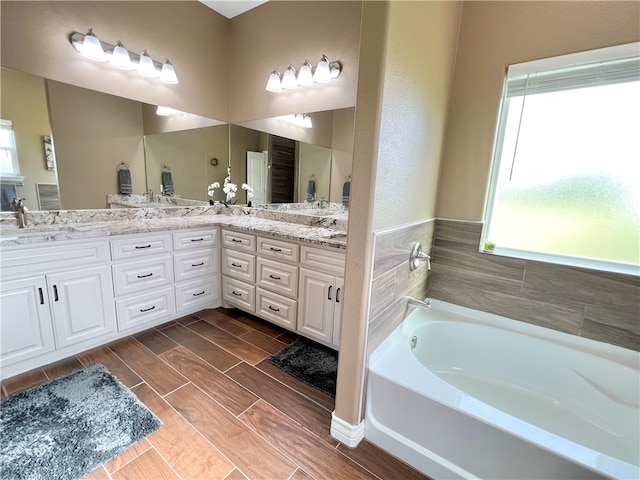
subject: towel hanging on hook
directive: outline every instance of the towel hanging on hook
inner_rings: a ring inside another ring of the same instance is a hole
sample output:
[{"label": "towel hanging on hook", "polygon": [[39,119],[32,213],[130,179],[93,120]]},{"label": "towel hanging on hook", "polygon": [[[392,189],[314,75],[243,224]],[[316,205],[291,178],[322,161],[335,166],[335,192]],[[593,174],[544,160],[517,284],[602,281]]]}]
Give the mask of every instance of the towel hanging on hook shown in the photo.
[{"label": "towel hanging on hook", "polygon": [[132,194],[132,182],[131,173],[128,164],[123,161],[117,166],[117,175],[118,193],[124,195],[128,195]]}]

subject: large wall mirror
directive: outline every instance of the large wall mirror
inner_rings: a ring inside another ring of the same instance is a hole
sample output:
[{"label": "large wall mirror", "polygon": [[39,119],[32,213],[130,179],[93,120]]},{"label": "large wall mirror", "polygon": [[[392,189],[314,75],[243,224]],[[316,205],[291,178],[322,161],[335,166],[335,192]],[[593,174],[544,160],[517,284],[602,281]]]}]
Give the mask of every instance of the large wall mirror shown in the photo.
[{"label": "large wall mirror", "polygon": [[[155,195],[161,193],[163,173],[171,172],[174,196],[195,201],[224,200],[222,189],[217,189],[214,198],[207,196],[207,186],[216,181],[222,184],[230,169],[232,182],[238,185],[237,204],[247,203],[246,193],[239,187],[247,182],[254,190],[253,204],[303,202],[307,199],[307,185],[310,178],[315,178],[315,198],[340,203],[344,181],[351,174],[354,108],[312,113],[313,129],[302,128],[280,117],[230,125],[179,111],[167,116],[158,116],[156,106],[1,68],[1,119],[10,121],[19,165],[19,176],[13,176],[7,171],[6,148],[2,153],[2,210],[6,211],[13,196],[25,198],[29,210],[84,209],[108,208],[107,195],[118,193],[118,168],[129,168],[133,193],[141,194],[151,189]],[[289,153],[287,163],[279,157],[281,151]]]}]

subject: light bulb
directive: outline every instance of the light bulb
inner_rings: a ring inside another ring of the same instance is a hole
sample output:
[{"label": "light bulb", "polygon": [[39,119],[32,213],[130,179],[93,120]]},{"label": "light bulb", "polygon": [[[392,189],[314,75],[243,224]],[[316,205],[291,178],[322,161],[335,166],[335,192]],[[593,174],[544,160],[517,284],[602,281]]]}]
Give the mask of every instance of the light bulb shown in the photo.
[{"label": "light bulb", "polygon": [[313,76],[313,81],[321,83],[327,83],[331,81],[331,76],[329,62],[328,58],[324,55],[323,55],[316,68],[315,72]]},{"label": "light bulb", "polygon": [[100,40],[98,39],[90,28],[84,39],[81,50],[81,54],[87,58],[98,61],[105,61],[106,59]]},{"label": "light bulb", "polygon": [[312,67],[309,61],[305,60],[298,73],[297,80],[297,84],[301,86],[309,86],[313,84],[313,80]]},{"label": "light bulb", "polygon": [[134,68],[134,66],[130,59],[128,51],[124,47],[120,41],[118,41],[115,46],[110,61],[112,65],[118,68],[126,70],[130,70]]},{"label": "light bulb", "polygon": [[173,66],[168,59],[163,62],[162,69],[160,76],[160,81],[170,84],[178,84],[179,82]]},{"label": "light bulb", "polygon": [[283,75],[282,82],[282,89],[293,89],[297,88],[296,73],[295,68],[290,65],[285,71]]},{"label": "light bulb", "polygon": [[305,128],[312,128],[312,121],[310,116],[308,115],[304,115],[303,118],[302,126]]},{"label": "light bulb", "polygon": [[164,106],[158,106],[156,112],[157,116],[168,116],[175,112],[172,108]]},{"label": "light bulb", "polygon": [[277,93],[282,91],[280,72],[275,68],[271,73],[268,80],[266,87],[265,87],[267,91],[273,92]]},{"label": "light bulb", "polygon": [[151,77],[157,77],[159,74],[155,67],[154,63],[152,59],[149,55],[145,49],[140,55],[139,63],[138,68],[138,73],[144,76]]}]

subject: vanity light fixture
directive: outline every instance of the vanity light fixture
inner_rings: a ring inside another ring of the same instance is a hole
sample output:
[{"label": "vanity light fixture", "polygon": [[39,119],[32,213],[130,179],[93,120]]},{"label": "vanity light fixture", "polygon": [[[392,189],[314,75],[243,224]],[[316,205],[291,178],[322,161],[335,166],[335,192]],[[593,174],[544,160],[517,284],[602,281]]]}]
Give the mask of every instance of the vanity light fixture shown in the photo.
[{"label": "vanity light fixture", "polygon": [[139,74],[149,77],[158,77],[159,73],[154,64],[154,61],[145,49],[140,55],[137,69]]},{"label": "vanity light fixture", "polygon": [[156,115],[161,116],[168,116],[176,112],[176,111],[169,107],[163,106],[157,106],[156,113]]},{"label": "vanity light fixture", "polygon": [[119,39],[114,47],[113,53],[111,57],[110,62],[115,67],[126,70],[133,70],[134,66],[130,58],[129,53],[120,41]]},{"label": "vanity light fixture", "polygon": [[290,64],[285,71],[283,75],[281,85],[283,89],[293,89],[297,88],[296,72],[295,68]]},{"label": "vanity light fixture", "polygon": [[278,70],[274,69],[269,76],[266,88],[267,91],[278,93],[285,89],[294,89],[298,86],[310,86],[316,83],[327,83],[336,78],[341,74],[342,66],[339,61],[335,61],[331,62],[326,55],[322,55],[317,67],[313,67],[310,62],[306,59],[298,71],[296,77],[296,69],[290,64],[281,76]]},{"label": "vanity light fixture", "polygon": [[301,86],[311,86],[313,83],[313,79],[312,66],[309,61],[305,59],[305,61],[301,67],[298,73],[297,80],[297,84]]},{"label": "vanity light fixture", "polygon": [[90,28],[86,35],[76,32],[71,35],[71,43],[82,55],[93,60],[100,61],[107,61],[115,67],[126,70],[136,70],[143,76],[159,78],[162,82],[170,84],[175,84],[179,83],[175,70],[171,62],[167,58],[163,63],[153,60],[145,49],[140,55],[128,51],[119,39],[114,46],[98,39]]},{"label": "vanity light fixture", "polygon": [[91,29],[89,29],[81,44],[80,53],[85,57],[93,60],[100,61],[105,61],[106,59],[105,53],[102,46],[100,41],[95,35]]},{"label": "vanity light fixture", "polygon": [[283,117],[287,121],[297,126],[305,128],[312,128],[312,120],[310,116],[311,115],[298,113],[299,114],[294,114]]}]

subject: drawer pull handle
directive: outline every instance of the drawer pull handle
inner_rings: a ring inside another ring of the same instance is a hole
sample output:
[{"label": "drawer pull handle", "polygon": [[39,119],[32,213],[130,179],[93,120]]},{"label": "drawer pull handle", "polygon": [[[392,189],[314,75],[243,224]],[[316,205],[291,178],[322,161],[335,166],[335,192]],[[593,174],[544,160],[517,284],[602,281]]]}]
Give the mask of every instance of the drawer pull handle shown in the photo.
[{"label": "drawer pull handle", "polygon": [[38,288],[40,300],[40,304],[43,305],[44,305],[44,299],[43,290],[42,288]]},{"label": "drawer pull handle", "polygon": [[282,252],[282,249],[273,247],[270,247],[270,250],[274,252]]},{"label": "drawer pull handle", "polygon": [[205,291],[200,291],[202,292],[192,294],[194,297],[203,295],[204,293],[205,295]]},{"label": "drawer pull handle", "polygon": [[332,300],[331,295],[331,293],[333,286],[329,286],[328,291],[328,300]]},{"label": "drawer pull handle", "polygon": [[56,285],[53,285],[54,295],[54,301],[59,301],[58,290]]},{"label": "drawer pull handle", "polygon": [[231,266],[238,268],[242,268],[240,267],[243,265],[235,263],[231,263]]},{"label": "drawer pull handle", "polygon": [[271,274],[270,273],[269,278],[276,280],[281,280],[281,277],[279,277],[275,276]]},{"label": "drawer pull handle", "polygon": [[151,244],[147,244],[149,245],[139,246],[135,246],[135,249],[142,249],[151,248]]},{"label": "drawer pull handle", "polygon": [[203,266],[204,264],[204,262],[203,262],[196,264],[192,264],[192,267],[196,267]]},{"label": "drawer pull handle", "polygon": [[146,309],[140,309],[140,312],[147,312],[155,309],[156,308],[155,305],[151,307]]},{"label": "drawer pull handle", "polygon": [[280,310],[281,309],[275,308],[274,308],[270,305],[267,307],[271,310],[275,312],[279,312]]},{"label": "drawer pull handle", "polygon": [[242,240],[233,238],[232,237],[231,242],[238,243],[242,243]]},{"label": "drawer pull handle", "polygon": [[137,275],[137,278],[142,279],[140,278],[145,278],[150,277],[154,274],[152,273],[148,273],[150,274],[141,275]]},{"label": "drawer pull handle", "polygon": [[243,295],[240,293],[238,293],[235,291],[230,292],[235,296],[241,297]]},{"label": "drawer pull handle", "polygon": [[191,242],[195,242],[204,241],[204,238],[199,238],[195,239],[191,239]]},{"label": "drawer pull handle", "polygon": [[336,293],[336,303],[340,303],[340,292],[341,288],[337,288]]}]

